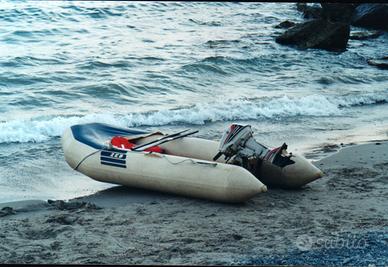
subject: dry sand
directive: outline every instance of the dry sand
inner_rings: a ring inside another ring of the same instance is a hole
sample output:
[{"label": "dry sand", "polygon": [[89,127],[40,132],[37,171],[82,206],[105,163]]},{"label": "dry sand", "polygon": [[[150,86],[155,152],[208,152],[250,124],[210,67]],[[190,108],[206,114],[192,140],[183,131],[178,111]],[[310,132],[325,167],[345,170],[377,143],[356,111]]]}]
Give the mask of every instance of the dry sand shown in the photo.
[{"label": "dry sand", "polygon": [[69,201],[27,201],[0,204],[0,221],[0,263],[60,263],[147,264],[290,264],[317,265],[388,265],[388,142],[345,147],[338,153],[314,163],[324,171],[325,176],[300,190],[288,190],[272,189],[257,196],[244,204],[232,205],[157,193],[118,186],[90,196]]}]

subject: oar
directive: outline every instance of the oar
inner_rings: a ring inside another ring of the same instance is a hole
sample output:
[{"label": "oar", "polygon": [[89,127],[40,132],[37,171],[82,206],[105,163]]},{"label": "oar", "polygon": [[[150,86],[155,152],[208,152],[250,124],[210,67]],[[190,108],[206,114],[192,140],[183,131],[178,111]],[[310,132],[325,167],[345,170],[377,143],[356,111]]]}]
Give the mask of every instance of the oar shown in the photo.
[{"label": "oar", "polygon": [[164,136],[155,140],[151,141],[147,143],[136,146],[130,150],[132,150],[142,148],[144,146],[155,143],[168,138],[180,135],[181,134],[188,131],[189,130],[191,129],[187,129],[176,133]]},{"label": "oar", "polygon": [[[165,137],[158,140],[153,141],[148,143],[137,146],[131,149],[133,151],[143,151],[151,147],[158,145],[175,140],[181,138],[194,134],[200,131],[197,130],[195,131],[190,132],[183,134],[182,133],[182,132],[178,133],[171,135],[169,135]],[[188,130],[184,130],[186,131],[182,131],[185,132]]]}]

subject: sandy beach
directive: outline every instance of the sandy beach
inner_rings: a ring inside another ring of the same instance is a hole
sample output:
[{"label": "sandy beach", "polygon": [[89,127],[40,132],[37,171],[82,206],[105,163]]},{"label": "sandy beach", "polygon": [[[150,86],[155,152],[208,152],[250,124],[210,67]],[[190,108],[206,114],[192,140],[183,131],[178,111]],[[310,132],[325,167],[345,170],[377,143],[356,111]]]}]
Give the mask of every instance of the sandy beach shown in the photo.
[{"label": "sandy beach", "polygon": [[313,163],[324,171],[325,176],[299,190],[289,190],[271,189],[242,204],[232,205],[170,195],[118,186],[89,196],[68,201],[52,200],[48,201],[36,200],[0,204],[0,263],[103,264],[282,264],[367,266],[371,265],[382,266],[388,264],[387,250],[388,234],[388,175],[388,142],[372,142],[365,144],[342,147],[339,152]]}]

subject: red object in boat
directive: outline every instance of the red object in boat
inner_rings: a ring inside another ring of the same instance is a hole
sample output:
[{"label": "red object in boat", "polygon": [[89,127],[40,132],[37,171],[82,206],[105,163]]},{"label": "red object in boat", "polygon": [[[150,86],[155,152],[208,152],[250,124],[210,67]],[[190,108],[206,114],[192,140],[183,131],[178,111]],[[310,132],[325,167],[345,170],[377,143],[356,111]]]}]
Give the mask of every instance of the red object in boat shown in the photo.
[{"label": "red object in boat", "polygon": [[[116,136],[112,138],[111,143],[114,146],[120,148],[131,149],[136,146],[134,143],[132,143],[126,138],[120,136]],[[144,150],[144,151],[151,152],[163,153],[164,152],[162,148],[158,146],[154,146]]]}]

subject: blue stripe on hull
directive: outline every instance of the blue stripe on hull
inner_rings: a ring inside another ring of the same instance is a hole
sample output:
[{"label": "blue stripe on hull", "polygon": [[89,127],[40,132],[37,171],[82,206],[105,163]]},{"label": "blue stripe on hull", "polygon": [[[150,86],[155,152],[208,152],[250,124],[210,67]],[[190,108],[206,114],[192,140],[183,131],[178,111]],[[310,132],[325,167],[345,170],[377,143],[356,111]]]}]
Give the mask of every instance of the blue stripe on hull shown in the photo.
[{"label": "blue stripe on hull", "polygon": [[104,165],[114,166],[115,167],[126,168],[126,155],[127,151],[106,150],[102,150],[100,154],[100,163]]},{"label": "blue stripe on hull", "polygon": [[102,161],[106,161],[119,164],[126,164],[126,160],[122,160],[110,157],[105,157],[101,156],[100,159]]},{"label": "blue stripe on hull", "polygon": [[126,168],[126,165],[112,163],[110,162],[101,161],[101,164],[106,165],[117,167],[124,168]]}]

